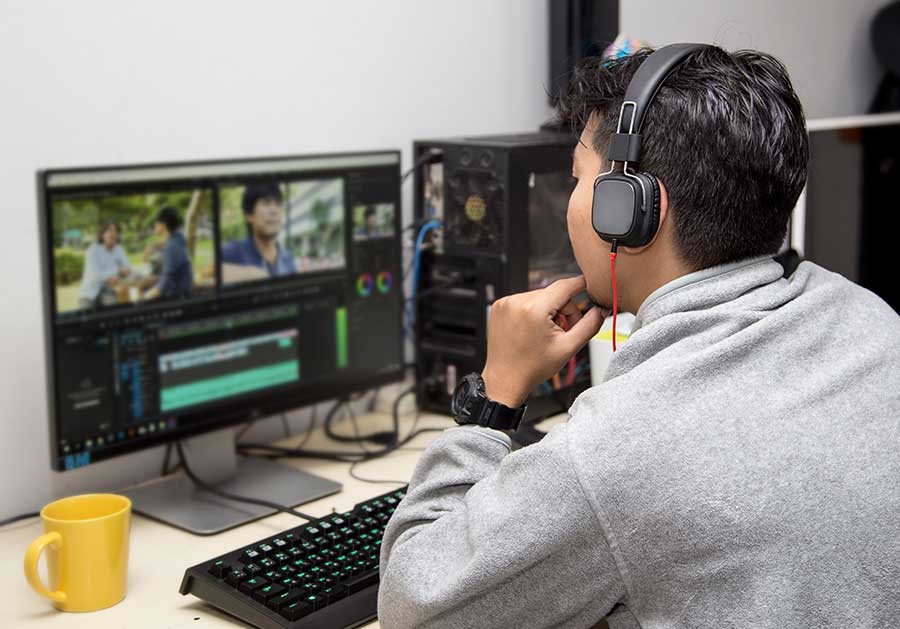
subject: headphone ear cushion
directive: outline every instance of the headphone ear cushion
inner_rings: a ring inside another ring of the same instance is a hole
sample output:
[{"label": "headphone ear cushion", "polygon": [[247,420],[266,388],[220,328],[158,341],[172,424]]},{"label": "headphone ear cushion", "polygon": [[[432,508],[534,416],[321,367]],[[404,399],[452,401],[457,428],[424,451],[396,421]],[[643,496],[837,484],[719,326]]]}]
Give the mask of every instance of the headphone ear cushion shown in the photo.
[{"label": "headphone ear cushion", "polygon": [[638,176],[643,177],[647,181],[652,192],[652,196],[647,219],[647,229],[644,235],[644,244],[648,243],[652,240],[659,228],[660,213],[661,193],[659,183],[656,177],[649,173],[645,172],[639,172]]}]

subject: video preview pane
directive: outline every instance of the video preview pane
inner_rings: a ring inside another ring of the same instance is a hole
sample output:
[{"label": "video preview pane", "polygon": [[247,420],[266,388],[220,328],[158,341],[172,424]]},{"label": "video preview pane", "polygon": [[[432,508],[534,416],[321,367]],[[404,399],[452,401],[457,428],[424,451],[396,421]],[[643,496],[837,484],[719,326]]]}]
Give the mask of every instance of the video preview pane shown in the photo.
[{"label": "video preview pane", "polygon": [[210,190],[196,189],[116,195],[95,194],[59,197],[52,199],[54,276],[57,312],[62,313],[171,299],[184,299],[213,290],[215,286],[215,269],[212,215],[212,196]]},{"label": "video preview pane", "polygon": [[340,177],[296,182],[260,182],[220,187],[221,264],[223,285],[319,271],[345,268],[345,237],[343,181]]},{"label": "video preview pane", "polygon": [[393,203],[380,203],[371,205],[357,205],[353,207],[354,230],[353,235],[354,241],[363,241],[372,239],[389,238],[394,236],[394,226],[395,208]]}]

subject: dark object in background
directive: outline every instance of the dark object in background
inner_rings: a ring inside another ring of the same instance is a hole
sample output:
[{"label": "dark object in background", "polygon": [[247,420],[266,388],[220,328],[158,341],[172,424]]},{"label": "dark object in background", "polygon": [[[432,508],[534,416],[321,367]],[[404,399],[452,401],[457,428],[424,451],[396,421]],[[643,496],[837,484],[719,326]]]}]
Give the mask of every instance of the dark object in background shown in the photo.
[{"label": "dark object in background", "polygon": [[[429,218],[443,221],[443,233],[429,241],[422,257],[416,307],[417,402],[420,409],[446,414],[458,379],[483,368],[486,356],[487,322],[490,305],[502,296],[544,286],[556,279],[579,274],[568,236],[566,213],[574,181],[571,175],[571,153],[577,139],[571,134],[533,133],[418,141],[412,147],[417,163],[423,164],[415,172],[414,213],[417,223]],[[567,385],[568,366],[563,368],[558,380],[542,384],[532,396],[522,425],[568,409],[576,394],[591,384],[587,349],[578,355],[571,385]]]},{"label": "dark object in background", "polygon": [[[900,230],[900,218],[895,210],[897,187],[900,181],[900,125],[881,129],[864,129],[862,141],[863,152],[862,197],[863,212],[860,228],[859,282],[876,293],[900,313],[900,283],[891,271],[896,266],[892,249],[896,233]],[[877,12],[872,25],[872,41],[877,58],[887,71],[880,84],[870,108],[871,113],[900,111],[900,2],[894,2]]]},{"label": "dark object in background", "polygon": [[606,47],[614,41],[619,32],[619,0],[548,0],[549,22],[549,49],[550,53],[548,90],[551,105],[555,106],[561,90],[568,86],[572,70],[584,57],[600,55]]},{"label": "dark object in background", "polygon": [[895,2],[882,8],[875,16],[873,20],[871,33],[874,50],[879,61],[885,69],[896,77],[900,77],[900,2]]}]

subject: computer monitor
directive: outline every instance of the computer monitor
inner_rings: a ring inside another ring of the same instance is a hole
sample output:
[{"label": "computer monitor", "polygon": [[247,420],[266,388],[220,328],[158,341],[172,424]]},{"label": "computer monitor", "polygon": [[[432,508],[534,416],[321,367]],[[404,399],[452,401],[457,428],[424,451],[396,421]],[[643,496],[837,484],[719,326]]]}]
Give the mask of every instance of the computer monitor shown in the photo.
[{"label": "computer monitor", "polygon": [[807,184],[793,212],[790,244],[800,255],[873,291],[900,313],[900,285],[895,276],[894,238],[900,227],[896,198],[900,183],[900,112],[808,121],[810,156]]},{"label": "computer monitor", "polygon": [[51,466],[58,470],[69,470],[114,456],[216,430],[257,417],[399,380],[403,374],[399,152],[386,152],[50,170],[38,173],[45,308]]}]

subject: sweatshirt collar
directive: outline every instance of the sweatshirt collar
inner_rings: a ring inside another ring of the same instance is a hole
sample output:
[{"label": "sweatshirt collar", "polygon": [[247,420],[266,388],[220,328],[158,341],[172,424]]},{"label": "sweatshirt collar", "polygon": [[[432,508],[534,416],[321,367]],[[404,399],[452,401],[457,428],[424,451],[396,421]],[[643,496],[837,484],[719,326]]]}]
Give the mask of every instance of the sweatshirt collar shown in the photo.
[{"label": "sweatshirt collar", "polygon": [[[734,298],[756,286],[773,281],[782,275],[782,267],[769,256],[760,256],[704,269],[687,274],[671,281],[653,291],[642,304],[638,310],[634,324],[633,331],[671,312],[688,309],[706,308],[714,306]],[[696,291],[691,289],[700,284],[712,284],[725,276],[740,276],[740,281],[723,283],[722,291]],[[724,288],[725,283],[729,288]]]}]

